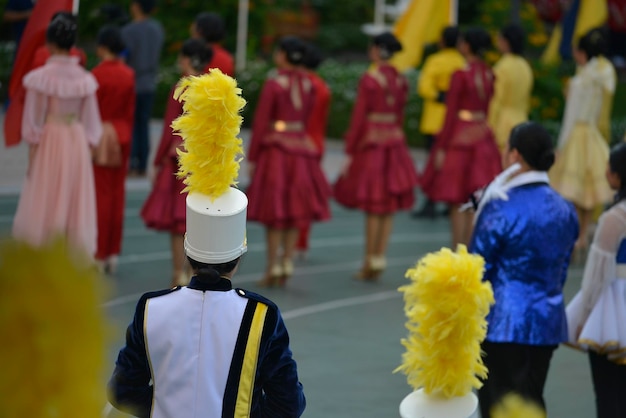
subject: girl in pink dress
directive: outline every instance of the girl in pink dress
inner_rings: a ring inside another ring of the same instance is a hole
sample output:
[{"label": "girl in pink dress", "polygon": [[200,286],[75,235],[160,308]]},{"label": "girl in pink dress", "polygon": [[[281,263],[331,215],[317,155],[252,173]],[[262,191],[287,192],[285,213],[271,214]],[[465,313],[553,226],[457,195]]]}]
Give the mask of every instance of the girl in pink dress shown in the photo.
[{"label": "girl in pink dress", "polygon": [[260,222],[266,226],[267,260],[267,270],[260,284],[264,286],[282,285],[293,272],[293,259],[299,228],[330,217],[328,202],[330,189],[319,164],[320,150],[308,134],[309,116],[314,105],[315,91],[308,75],[300,67],[307,47],[298,38],[288,37],[281,40],[274,54],[274,61],[278,69],[277,73],[265,82],[255,113],[250,146],[248,156],[251,182],[247,192],[249,200],[248,219]]},{"label": "girl in pink dress", "polygon": [[363,210],[366,214],[366,242],[364,266],[355,276],[359,279],[370,280],[377,279],[386,266],[385,255],[393,224],[393,216],[396,211],[410,209],[414,203],[414,189],[418,181],[417,175],[407,147],[405,135],[402,128],[408,91],[408,82],[388,61],[394,53],[403,48],[392,33],[384,33],[373,38],[369,53],[373,66],[360,80],[350,126],[346,136],[347,166],[334,186],[334,198],[345,207]]},{"label": "girl in pink dress", "polygon": [[[177,150],[182,144],[182,139],[170,126],[174,119],[181,115],[183,111],[183,104],[173,98],[173,94],[176,86],[172,87],[163,121],[163,128],[161,140],[154,161],[155,176],[152,190],[142,208],[141,215],[147,227],[159,231],[169,232],[173,266],[172,285],[186,285],[189,279],[190,270],[186,263],[186,257],[184,251],[184,236],[186,229],[186,193],[181,193],[185,186],[182,180],[177,177],[178,165],[178,157]],[[212,53],[201,40],[191,39],[183,43],[178,60],[178,64],[183,76],[198,75],[202,74],[205,66],[211,59]]]},{"label": "girl in pink dress", "polygon": [[473,213],[459,211],[460,206],[469,200],[472,193],[487,185],[502,169],[501,155],[493,133],[487,124],[487,115],[489,104],[494,92],[494,76],[489,66],[482,60],[481,55],[491,44],[490,36],[485,30],[478,28],[470,28],[462,34],[458,48],[467,61],[467,67],[453,74],[449,90],[446,95],[446,115],[442,129],[436,137],[435,143],[421,180],[422,190],[431,200],[445,202],[450,205],[450,217],[452,233],[452,249],[459,243],[468,245],[472,232]]},{"label": "girl in pink dress", "polygon": [[38,247],[56,236],[65,236],[70,244],[90,256],[94,255],[96,248],[97,227],[94,179],[90,150],[97,145],[102,133],[102,128],[96,96],[97,83],[94,77],[80,66],[78,58],[69,56],[69,52],[76,39],[77,25],[75,17],[64,11],[54,16],[46,32],[47,45],[52,54],[44,66],[30,72],[23,79],[26,95],[22,125],[23,138],[30,145],[28,170],[13,224],[13,236]]}]

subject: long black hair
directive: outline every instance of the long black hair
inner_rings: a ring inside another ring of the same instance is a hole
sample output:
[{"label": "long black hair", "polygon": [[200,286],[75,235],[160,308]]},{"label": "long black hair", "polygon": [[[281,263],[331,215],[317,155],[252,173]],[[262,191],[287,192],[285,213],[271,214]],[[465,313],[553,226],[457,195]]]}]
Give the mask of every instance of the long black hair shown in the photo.
[{"label": "long black hair", "polygon": [[612,148],[609,157],[609,167],[610,171],[616,174],[620,179],[620,186],[615,196],[615,201],[618,202],[626,199],[626,143],[622,142]]},{"label": "long black hair", "polygon": [[470,51],[477,56],[481,56],[488,50],[492,47],[492,43],[491,38],[488,32],[484,29],[480,27],[472,27],[464,31],[460,36],[469,46]]}]

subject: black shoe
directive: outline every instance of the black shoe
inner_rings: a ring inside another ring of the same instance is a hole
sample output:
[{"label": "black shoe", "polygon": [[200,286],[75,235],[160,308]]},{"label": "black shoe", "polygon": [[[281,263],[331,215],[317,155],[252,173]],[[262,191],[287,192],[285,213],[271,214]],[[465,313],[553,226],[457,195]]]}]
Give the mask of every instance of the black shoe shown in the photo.
[{"label": "black shoe", "polygon": [[411,215],[412,218],[429,218],[433,219],[436,218],[437,214],[434,202],[428,201],[427,201],[423,207],[418,211],[413,212]]}]

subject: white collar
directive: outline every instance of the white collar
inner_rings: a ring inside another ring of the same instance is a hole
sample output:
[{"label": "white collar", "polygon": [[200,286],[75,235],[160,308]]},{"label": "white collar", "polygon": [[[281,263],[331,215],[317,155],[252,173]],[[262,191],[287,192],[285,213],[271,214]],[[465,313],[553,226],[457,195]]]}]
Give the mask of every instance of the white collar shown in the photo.
[{"label": "white collar", "polygon": [[480,197],[474,218],[474,222],[477,219],[487,202],[497,199],[504,200],[508,200],[508,196],[507,192],[511,189],[525,185],[535,183],[545,183],[549,184],[549,178],[547,172],[543,171],[527,171],[514,176],[521,168],[520,163],[515,163],[497,176],[486,188]]}]

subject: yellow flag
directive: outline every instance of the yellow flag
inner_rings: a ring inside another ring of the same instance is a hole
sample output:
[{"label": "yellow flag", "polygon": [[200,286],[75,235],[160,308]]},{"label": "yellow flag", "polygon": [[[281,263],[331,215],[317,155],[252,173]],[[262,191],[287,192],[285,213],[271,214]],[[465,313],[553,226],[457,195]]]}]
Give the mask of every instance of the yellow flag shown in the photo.
[{"label": "yellow flag", "polygon": [[452,0],[412,0],[403,14],[394,25],[393,32],[398,39],[402,44],[403,50],[395,54],[390,61],[399,71],[403,72],[420,64],[422,58],[424,46],[439,40],[442,30],[447,26],[453,23]]}]

